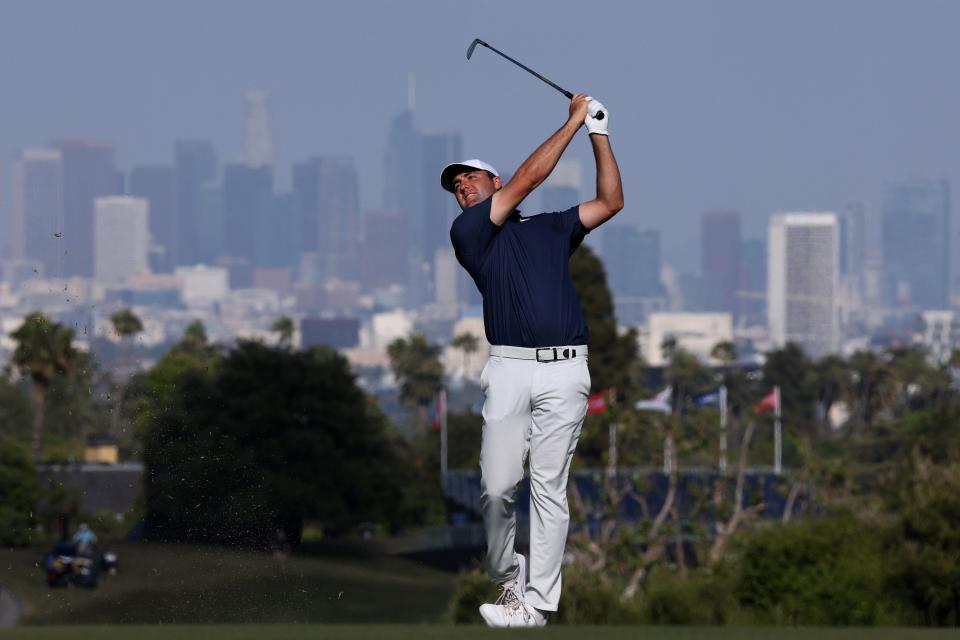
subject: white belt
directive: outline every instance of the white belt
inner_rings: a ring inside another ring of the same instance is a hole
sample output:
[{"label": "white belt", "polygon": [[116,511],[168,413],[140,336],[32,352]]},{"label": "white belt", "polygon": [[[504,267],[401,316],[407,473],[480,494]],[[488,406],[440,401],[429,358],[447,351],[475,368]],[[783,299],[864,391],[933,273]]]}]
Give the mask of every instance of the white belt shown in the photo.
[{"label": "white belt", "polygon": [[529,348],[510,346],[491,346],[489,355],[508,358],[530,360],[535,360],[539,362],[551,362],[587,356],[588,350],[586,345],[577,345],[575,346],[566,346],[535,348]]}]

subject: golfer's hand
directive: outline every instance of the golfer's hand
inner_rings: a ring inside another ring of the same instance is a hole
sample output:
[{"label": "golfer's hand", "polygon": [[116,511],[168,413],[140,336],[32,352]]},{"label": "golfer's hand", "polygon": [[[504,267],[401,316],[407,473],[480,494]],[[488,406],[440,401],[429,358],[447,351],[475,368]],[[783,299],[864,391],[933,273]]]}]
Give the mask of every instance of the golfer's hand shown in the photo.
[{"label": "golfer's hand", "polygon": [[584,123],[587,116],[587,106],[589,97],[584,94],[575,94],[571,100],[569,110],[569,122],[574,123],[579,127],[580,125]]},{"label": "golfer's hand", "polygon": [[[588,97],[587,112],[585,123],[589,134],[608,135],[609,111],[597,100]],[[604,113],[603,119],[598,119],[594,116],[601,111]]]}]

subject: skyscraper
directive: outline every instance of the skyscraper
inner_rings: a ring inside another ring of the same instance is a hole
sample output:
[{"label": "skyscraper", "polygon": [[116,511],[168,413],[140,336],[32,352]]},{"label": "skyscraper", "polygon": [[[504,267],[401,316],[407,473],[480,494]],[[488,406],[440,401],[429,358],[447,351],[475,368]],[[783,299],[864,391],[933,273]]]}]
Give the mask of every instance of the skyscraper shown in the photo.
[{"label": "skyscraper", "polygon": [[459,212],[459,207],[450,193],[441,188],[438,177],[442,169],[448,164],[463,160],[461,135],[459,131],[428,133],[423,136],[423,153],[422,166],[423,220],[424,256],[435,256],[437,251],[450,247],[449,232],[454,218]]},{"label": "skyscraper", "polygon": [[883,273],[883,294],[885,305],[914,306],[924,309],[943,309],[949,306],[950,242],[950,201],[948,180],[915,180],[885,185],[883,199],[883,230],[882,251]]},{"label": "skyscraper", "polygon": [[406,212],[394,210],[373,210],[366,213],[365,233],[362,252],[361,279],[363,289],[368,292],[394,285],[406,285],[407,281],[408,249],[407,244],[400,239],[406,238]]},{"label": "skyscraper", "polygon": [[580,203],[582,182],[581,166],[578,160],[561,159],[547,180],[538,190],[541,202],[540,210],[544,212],[562,212]]},{"label": "skyscraper", "polygon": [[176,204],[175,173],[173,167],[161,166],[138,166],[133,168],[130,174],[130,195],[143,198],[149,203],[149,219],[151,244],[162,246],[162,251],[154,264],[154,271],[166,273],[172,272],[173,268],[172,252],[176,244],[177,233],[176,220]]},{"label": "skyscraper", "polygon": [[739,313],[737,293],[740,288],[741,257],[740,216],[737,211],[706,211],[701,216],[701,275],[702,279],[701,302],[705,311],[721,311],[730,313],[736,322]]},{"label": "skyscraper", "polygon": [[245,261],[248,268],[252,269],[256,262],[257,234],[269,217],[273,206],[273,170],[271,166],[253,167],[243,164],[229,164],[224,166],[223,195],[224,243],[224,254],[233,260],[232,265],[238,260]]},{"label": "skyscraper", "polygon": [[93,211],[95,198],[116,194],[117,183],[114,147],[107,143],[85,140],[57,140],[48,145],[62,154],[63,179],[64,227],[63,233],[64,249],[64,276],[92,277],[94,273],[94,228]]},{"label": "skyscraper", "polygon": [[838,239],[837,218],[834,213],[800,213],[775,214],[770,220],[768,231],[768,276],[767,313],[771,342],[778,348],[791,341],[802,347],[810,357],[818,358],[836,351],[839,346],[839,321],[837,308],[838,256]]},{"label": "skyscraper", "polygon": [[603,240],[603,253],[608,282],[613,294],[618,320],[628,323],[641,323],[651,311],[663,310],[665,306],[665,290],[661,281],[661,263],[660,231],[655,229],[639,230],[632,226],[624,224],[608,223]]},{"label": "skyscraper", "polygon": [[[176,214],[174,226],[176,233],[171,252],[172,264],[179,266],[193,265],[205,260],[209,261],[211,256],[201,254],[198,243],[201,236],[199,227],[204,199],[203,194],[205,187],[216,180],[218,167],[216,154],[211,143],[200,140],[180,140],[175,143]],[[222,224],[218,233],[224,233]]]},{"label": "skyscraper", "polygon": [[130,196],[112,196],[95,199],[95,231],[94,235],[95,255],[95,278],[102,282],[119,282],[128,277],[148,272],[149,230],[148,216],[149,206],[147,200]]},{"label": "skyscraper", "polygon": [[403,210],[407,217],[407,235],[410,258],[419,262],[426,261],[423,231],[424,227],[423,192],[423,136],[415,126],[412,108],[397,114],[393,119],[390,126],[384,158],[384,176],[383,209]]},{"label": "skyscraper", "polygon": [[38,261],[43,265],[43,273],[48,277],[63,277],[65,258],[63,184],[62,157],[60,151],[47,149],[29,149],[21,152],[14,160],[13,169],[12,250],[15,259]]},{"label": "skyscraper", "polygon": [[319,275],[322,279],[337,278],[344,280],[356,280],[359,274],[358,255],[361,230],[360,226],[358,178],[353,159],[346,157],[325,156],[313,158],[293,166],[293,192],[300,232],[299,252],[316,252],[320,258],[321,271]]},{"label": "skyscraper", "polygon": [[247,92],[245,99],[246,106],[244,149],[244,163],[251,167],[273,166],[274,153],[270,125],[268,98],[267,92],[258,90]]},{"label": "skyscraper", "polygon": [[738,294],[739,307],[741,312],[739,320],[745,326],[766,325],[767,263],[766,242],[762,239],[747,239],[742,242],[741,249],[741,264],[740,287]]}]

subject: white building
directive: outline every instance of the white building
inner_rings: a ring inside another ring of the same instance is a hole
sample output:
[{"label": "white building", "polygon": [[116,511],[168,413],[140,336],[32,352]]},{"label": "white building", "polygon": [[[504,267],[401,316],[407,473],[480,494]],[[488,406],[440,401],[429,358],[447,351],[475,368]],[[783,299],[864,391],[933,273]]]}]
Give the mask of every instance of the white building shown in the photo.
[{"label": "white building", "polygon": [[119,282],[128,277],[148,272],[149,230],[148,222],[149,208],[147,199],[126,196],[108,196],[94,199],[94,275],[97,280],[103,282]]},{"label": "white building", "polygon": [[175,270],[175,274],[181,283],[181,298],[188,307],[207,306],[225,299],[229,292],[229,276],[227,268],[201,265],[186,267],[179,267]]},{"label": "white building", "polygon": [[641,341],[641,347],[644,358],[650,366],[661,366],[667,364],[663,356],[662,347],[664,340],[670,337],[675,339],[678,347],[693,354],[703,362],[711,362],[710,353],[716,343],[733,340],[733,325],[731,313],[703,313],[655,312],[648,315],[647,330]]},{"label": "white building", "polygon": [[768,272],[767,307],[770,336],[773,348],[780,348],[789,342],[797,343],[813,359],[838,351],[840,337],[838,305],[838,227],[836,214],[827,212],[776,213],[770,220],[768,231]]}]

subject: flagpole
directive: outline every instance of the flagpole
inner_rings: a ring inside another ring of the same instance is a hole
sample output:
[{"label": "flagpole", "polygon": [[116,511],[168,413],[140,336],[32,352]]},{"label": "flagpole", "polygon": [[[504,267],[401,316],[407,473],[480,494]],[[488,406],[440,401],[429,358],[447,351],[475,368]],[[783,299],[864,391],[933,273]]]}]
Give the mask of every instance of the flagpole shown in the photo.
[{"label": "flagpole", "polygon": [[439,391],[440,415],[440,451],[441,479],[442,487],[446,488],[446,482],[448,469],[447,414],[447,403],[446,392],[445,388]]},{"label": "flagpole", "polygon": [[775,401],[775,414],[774,437],[774,473],[779,476],[782,471],[782,438],[781,415],[781,397],[780,388],[778,385],[774,387]]},{"label": "flagpole", "polygon": [[721,385],[719,393],[720,415],[720,445],[719,470],[722,475],[727,474],[727,389],[725,385]]}]

